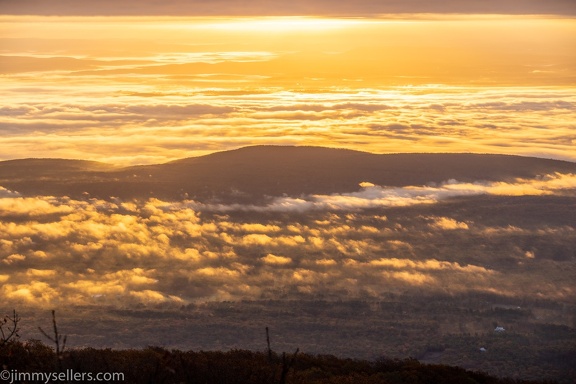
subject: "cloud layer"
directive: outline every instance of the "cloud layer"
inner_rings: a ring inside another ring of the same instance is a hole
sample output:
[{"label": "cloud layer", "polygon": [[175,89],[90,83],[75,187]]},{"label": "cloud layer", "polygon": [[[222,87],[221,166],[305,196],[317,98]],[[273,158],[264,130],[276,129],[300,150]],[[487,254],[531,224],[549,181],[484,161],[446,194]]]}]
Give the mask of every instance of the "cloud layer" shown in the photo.
[{"label": "cloud layer", "polygon": [[[411,152],[460,152],[499,153],[576,160],[573,149],[576,142],[573,123],[576,119],[576,99],[562,91],[548,90],[511,92],[507,90],[456,89],[449,94],[424,89],[389,91],[365,91],[361,94],[351,91],[308,95],[296,92],[271,92],[262,96],[257,94],[229,95],[223,90],[211,95],[195,94],[193,104],[186,95],[162,95],[150,98],[118,96],[116,104],[102,104],[90,98],[84,103],[35,103],[19,90],[7,89],[12,101],[1,108],[0,125],[3,158],[46,157],[84,158],[122,164],[139,163],[155,163],[253,144],[287,144],[344,147],[381,153],[406,151]],[[487,102],[496,99],[497,103]]]},{"label": "cloud layer", "polygon": [[[0,110],[0,160],[31,157],[73,158],[105,161],[122,165],[156,163],[255,144],[289,144],[340,147],[379,153],[416,152],[464,152],[513,154],[576,160],[575,23],[571,18],[413,15],[393,18],[249,18],[0,17],[0,91],[4,98]],[[503,218],[440,209],[457,198],[569,198],[575,187],[575,175],[556,175],[504,183],[461,183],[454,180],[437,185],[390,188],[366,181],[357,193],[276,198],[264,206],[202,204],[195,202],[76,200],[60,196],[27,198],[0,186],[0,299],[18,305],[173,303],[223,299],[323,297],[377,298],[387,292],[426,290],[445,293],[475,291],[574,299],[572,269],[557,267],[560,262],[569,263],[574,254],[575,228],[570,220],[530,225]],[[332,14],[368,15],[389,12],[485,12],[465,2],[405,2],[397,8],[390,3],[369,1],[357,3],[330,3]],[[93,13],[87,2],[0,1],[3,13]],[[505,13],[569,13],[570,1],[549,2],[483,2]],[[97,2],[101,13],[157,12],[150,1],[133,8],[132,3]],[[298,14],[326,14],[326,2],[293,2],[274,9],[287,14],[307,8]],[[240,10],[223,1],[222,13],[261,12],[260,4]],[[180,15],[192,8],[153,2]],[[536,276],[544,281],[536,287],[531,283]]]},{"label": "cloud layer", "polygon": [[[263,207],[202,206],[190,201],[168,202],[152,199],[141,202],[89,200],[84,201],[52,197],[24,198],[8,191],[0,199],[0,296],[3,301],[21,305],[96,304],[130,305],[168,302],[178,304],[208,300],[317,297],[378,298],[389,292],[409,292],[420,290],[445,293],[490,292],[507,296],[530,295],[574,299],[570,268],[558,269],[554,261],[570,263],[576,238],[575,226],[542,223],[523,227],[511,224],[506,215],[494,217],[501,224],[485,223],[477,216],[452,216],[449,211],[423,214],[407,209],[415,204],[435,206],[450,197],[485,194],[513,196],[563,193],[576,188],[574,175],[555,175],[538,180],[523,180],[510,184],[494,183],[461,184],[452,182],[436,187],[389,189],[365,183],[362,191],[354,194],[306,197],[286,203],[279,200]],[[535,276],[546,281],[539,285],[527,284]]]},{"label": "cloud layer", "polygon": [[239,18],[56,18],[4,16],[0,25],[0,71],[3,80],[0,89],[5,101],[0,108],[0,131],[1,159],[32,157],[82,158],[124,164],[156,163],[255,144],[292,144],[343,147],[379,153],[410,152],[463,152],[515,154],[576,160],[574,126],[576,119],[576,99],[574,89],[576,55],[572,49],[576,28],[573,18],[455,16],[444,18],[395,20],[389,19]]},{"label": "cloud layer", "polygon": [[[237,211],[272,212],[342,211],[355,211],[375,208],[400,207],[424,204],[431,204],[454,197],[486,195],[506,196],[543,195],[550,195],[564,191],[572,191],[576,189],[576,175],[572,174],[558,174],[543,176],[537,179],[519,179],[514,182],[487,182],[463,183],[453,179],[439,185],[398,187],[388,187],[378,186],[368,182],[360,182],[360,192],[326,195],[315,195],[297,198],[289,197],[276,197],[270,204],[263,206],[240,204],[208,204],[191,201],[185,204],[193,209],[224,212]],[[458,226],[458,222],[440,221],[437,225],[441,227]]]}]

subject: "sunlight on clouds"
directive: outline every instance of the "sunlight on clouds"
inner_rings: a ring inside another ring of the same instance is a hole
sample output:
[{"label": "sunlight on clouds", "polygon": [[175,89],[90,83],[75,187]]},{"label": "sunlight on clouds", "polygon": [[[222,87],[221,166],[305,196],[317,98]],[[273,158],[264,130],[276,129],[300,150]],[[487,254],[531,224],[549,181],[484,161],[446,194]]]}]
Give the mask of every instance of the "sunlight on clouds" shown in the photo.
[{"label": "sunlight on clouds", "polygon": [[319,265],[326,266],[332,266],[338,263],[334,260],[330,259],[319,259],[321,260],[316,260],[315,263]]},{"label": "sunlight on clouds", "polygon": [[[68,288],[77,294],[84,294],[88,296],[99,295],[107,295],[112,296],[117,295],[121,295],[125,293],[125,287],[118,281],[102,281],[82,280],[78,280],[63,285],[64,289]],[[86,300],[87,296],[82,299]]]},{"label": "sunlight on clouds", "polygon": [[1,91],[6,101],[0,109],[0,144],[3,148],[2,159],[33,157],[83,158],[125,165],[157,163],[255,144],[316,145],[356,149],[379,153],[414,152],[463,152],[515,154],[574,160],[576,101],[572,84],[576,71],[573,46],[576,24],[572,19],[514,16],[416,17],[412,20],[304,18],[208,18],[2,17]]},{"label": "sunlight on clouds", "polygon": [[525,257],[529,259],[534,259],[535,257],[535,255],[533,251],[526,251],[525,253]]},{"label": "sunlight on clouds", "polygon": [[[460,196],[495,195],[512,196],[549,195],[566,190],[572,190],[576,188],[576,174],[556,174],[546,175],[536,179],[518,179],[513,182],[487,182],[463,183],[456,180],[449,180],[437,186],[420,186],[392,187],[378,186],[368,182],[360,182],[361,190],[357,192],[337,194],[304,196],[299,198],[285,197],[274,198],[267,206],[258,206],[246,204],[214,204],[189,201],[185,204],[194,209],[218,212],[243,211],[268,212],[304,212],[317,210],[340,211],[351,211],[383,207],[400,207],[423,204],[432,204],[445,199]],[[265,244],[271,242],[272,238],[263,234],[249,234],[242,241],[248,244]],[[434,225],[446,229],[466,229],[468,224],[439,219]],[[331,231],[349,232],[352,228],[346,227],[332,227]],[[316,220],[317,225],[331,225],[329,220]],[[377,232],[375,227],[367,227],[362,230]]]},{"label": "sunlight on clouds", "polygon": [[[402,20],[313,18],[55,17],[0,17],[0,90],[4,98],[0,111],[0,160],[36,157],[91,159],[122,165],[158,163],[256,144],[311,145],[354,149],[378,153],[425,152],[443,153],[456,152],[514,154],[576,161],[576,89],[576,52],[572,49],[576,31],[575,19],[517,16],[411,16]],[[554,174],[502,182],[445,180],[442,184],[390,187],[365,180],[351,193],[275,197],[260,205],[164,201],[157,199],[134,201],[86,199],[82,201],[61,197],[25,197],[0,186],[0,299],[6,302],[51,305],[55,303],[134,305],[138,303],[184,303],[213,299],[327,297],[378,298],[387,293],[413,289],[443,292],[498,292],[503,294],[565,296],[574,300],[570,270],[554,270],[540,288],[529,285],[534,270],[551,268],[547,261],[571,257],[576,231],[570,223],[538,228],[518,223],[487,224],[457,216],[460,212],[429,212],[415,218],[398,216],[402,208],[435,208],[454,197],[491,196],[560,196],[576,189],[576,174]],[[498,270],[499,262],[517,266],[517,272],[504,276]],[[513,236],[519,241],[508,248],[498,240],[503,236]],[[479,245],[464,241],[461,236],[476,236]]]},{"label": "sunlight on clouds", "polygon": [[244,236],[242,239],[242,243],[249,246],[254,245],[265,245],[271,243],[273,240],[270,236],[261,234],[251,234]]},{"label": "sunlight on clouds", "polygon": [[216,277],[220,279],[223,279],[237,277],[241,274],[239,271],[221,267],[218,268],[208,267],[206,268],[199,269],[195,272],[198,274],[212,277]]},{"label": "sunlight on clouds", "polygon": [[368,264],[376,266],[389,267],[401,269],[405,268],[425,270],[439,270],[448,269],[458,271],[474,273],[492,273],[494,272],[485,268],[473,265],[462,266],[458,263],[453,263],[432,259],[421,261],[414,261],[407,259],[402,259],[392,258],[390,259],[383,259],[373,260]]},{"label": "sunlight on clouds", "polygon": [[[164,303],[183,303],[210,299],[223,300],[273,297],[281,291],[288,295],[312,295],[342,292],[356,298],[369,293],[376,298],[386,292],[426,287],[430,291],[466,292],[471,290],[484,291],[489,286],[515,291],[517,278],[531,273],[529,269],[520,269],[519,275],[502,275],[495,266],[502,257],[547,268],[546,258],[571,251],[567,244],[576,236],[576,230],[570,226],[535,228],[485,226],[477,223],[465,229],[466,222],[452,217],[428,215],[401,219],[383,216],[378,206],[368,205],[370,213],[345,205],[338,211],[331,204],[310,213],[301,210],[283,215],[261,215],[262,221],[247,220],[247,211],[228,209],[226,216],[207,210],[192,209],[189,202],[169,202],[153,199],[145,201],[109,202],[93,199],[82,201],[65,198],[39,197],[27,201],[37,207],[36,199],[54,207],[70,209],[46,210],[50,215],[19,216],[4,211],[0,216],[3,237],[0,243],[0,258],[2,266],[0,297],[9,302],[45,304],[61,303],[126,305]],[[496,252],[485,250],[482,257],[486,264],[464,263],[459,260],[460,249],[438,253],[437,242],[448,232],[453,236],[465,236],[458,229],[464,229],[487,245],[513,233],[519,240],[515,247]],[[556,276],[546,290],[547,294],[560,294],[567,280]],[[550,180],[553,188],[566,186],[566,179],[557,175],[536,180],[539,184]],[[553,239],[569,242],[546,250],[535,239]],[[364,184],[369,191],[364,198],[378,198],[380,186]],[[276,205],[273,201],[270,206],[251,207],[261,213]],[[22,212],[22,206],[5,204],[16,212]],[[433,192],[442,192],[444,187],[438,185]],[[1,199],[22,199],[18,197],[5,197]],[[429,186],[422,190],[430,194]]]},{"label": "sunlight on clouds", "polygon": [[292,259],[288,257],[273,255],[274,254],[269,254],[264,257],[261,258],[262,261],[267,264],[274,265],[284,265],[292,263]]},{"label": "sunlight on clouds", "polygon": [[[171,63],[178,64],[198,62],[203,63],[209,63],[213,64],[228,61],[243,62],[266,61],[273,59],[276,55],[271,52],[257,52],[225,51],[220,52],[181,52],[167,53],[147,58],[145,57],[137,58],[141,60],[149,60],[153,63]],[[204,74],[204,76],[218,76],[218,74]]]},{"label": "sunlight on clouds", "polygon": [[347,19],[333,19],[305,17],[260,17],[256,18],[245,18],[223,19],[205,23],[200,25],[200,28],[222,30],[230,32],[260,32],[267,33],[288,32],[293,33],[296,31],[304,33],[341,29],[362,24],[363,20]]},{"label": "sunlight on clouds", "polygon": [[483,183],[460,183],[455,180],[450,180],[442,186],[449,191],[459,191],[463,194],[468,194],[483,193],[495,195],[520,196],[529,195],[545,195],[552,194],[556,191],[567,190],[576,188],[576,175],[572,174],[561,174],[558,173],[550,175],[546,175],[534,180],[522,179],[518,179],[512,183],[503,182]]},{"label": "sunlight on clouds", "polygon": [[422,273],[416,272],[401,271],[399,272],[384,272],[383,275],[387,277],[400,280],[412,284],[418,285],[431,284],[437,281],[432,277]]},{"label": "sunlight on clouds", "polygon": [[48,304],[58,299],[59,293],[49,285],[43,282],[37,281],[32,281],[25,284],[4,284],[0,289],[0,291],[5,298],[9,300],[23,301],[27,303]]},{"label": "sunlight on clouds", "polygon": [[63,204],[54,204],[49,200],[42,200],[31,198],[4,198],[0,197],[0,215],[9,213],[12,214],[27,216],[38,216],[56,213],[68,213],[73,212],[71,208]]},{"label": "sunlight on clouds", "polygon": [[19,254],[12,254],[2,260],[3,263],[8,265],[22,261],[26,260],[26,256]]},{"label": "sunlight on clouds", "polygon": [[[75,102],[57,107],[33,105],[27,95],[6,90],[12,103],[28,105],[30,111],[15,107],[0,118],[0,129],[5,133],[0,139],[5,149],[3,157],[34,157],[40,152],[49,157],[86,158],[124,164],[160,162],[255,144],[287,144],[343,147],[380,153],[401,152],[457,152],[502,153],[573,159],[574,137],[572,122],[576,121],[576,98],[567,90],[464,88],[445,87],[438,89],[412,87],[393,91],[366,90],[362,92],[349,88],[342,92],[323,90],[312,98],[295,90],[290,92],[269,91],[265,96],[251,94],[251,89],[239,90],[240,94],[228,95],[226,90],[217,90],[215,95],[206,95],[202,89],[191,89],[181,94],[152,97],[122,97],[112,105],[102,104],[100,98],[81,104]],[[77,91],[69,95],[77,100]],[[62,111],[55,114],[55,107]],[[304,96],[301,102],[295,98]],[[495,99],[501,102],[487,103]]]},{"label": "sunlight on clouds", "polygon": [[450,230],[465,229],[469,229],[469,227],[467,223],[463,222],[459,222],[453,219],[445,217],[441,217],[439,218],[435,218],[433,223],[429,225],[431,226],[439,229]]},{"label": "sunlight on clouds", "polygon": [[496,183],[489,188],[489,193],[497,195],[531,195],[550,194],[554,191],[566,189],[572,189],[576,188],[576,175],[568,174],[556,174],[552,175],[547,175],[538,180],[520,180],[516,184],[500,183]]},{"label": "sunlight on clouds", "polygon": [[266,233],[271,232],[278,232],[282,229],[279,226],[275,225],[264,225],[257,223],[245,223],[240,226],[240,229],[243,231],[255,233],[256,232]]},{"label": "sunlight on clouds", "polygon": [[32,278],[35,277],[42,277],[55,276],[57,272],[58,271],[52,270],[47,270],[33,269],[29,269],[26,271],[26,275]]},{"label": "sunlight on clouds", "polygon": [[[157,291],[149,290],[145,290],[143,291],[136,291],[130,292],[130,295],[134,297],[139,301],[146,303],[151,302],[162,302],[167,301],[165,296]],[[173,296],[171,298],[172,300],[177,299],[181,302],[181,300]]]}]

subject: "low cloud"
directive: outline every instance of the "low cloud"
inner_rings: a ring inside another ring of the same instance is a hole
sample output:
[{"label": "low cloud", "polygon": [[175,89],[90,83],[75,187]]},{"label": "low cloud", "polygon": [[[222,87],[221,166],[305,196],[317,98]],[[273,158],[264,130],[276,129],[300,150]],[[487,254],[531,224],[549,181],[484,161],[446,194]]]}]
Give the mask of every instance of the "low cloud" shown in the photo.
[{"label": "low cloud", "polygon": [[456,262],[439,261],[435,259],[431,259],[420,261],[415,261],[408,259],[396,259],[398,258],[384,259],[383,258],[369,262],[370,265],[380,267],[390,267],[396,269],[414,269],[426,271],[441,270],[446,270],[461,271],[475,273],[491,273],[495,272],[482,267],[471,265],[462,266]]},{"label": "low cloud", "polygon": [[[72,208],[57,199],[40,199],[16,197],[20,194],[2,188],[0,191],[0,215],[7,214],[22,216],[39,216],[56,213],[72,213]],[[3,197],[2,195],[2,191],[7,191]]]},{"label": "low cloud", "polygon": [[[265,97],[254,92],[261,88],[232,90],[216,87],[209,92],[203,88],[194,93],[160,93],[156,95],[126,94],[126,90],[119,88],[112,102],[102,103],[109,98],[109,87],[77,89],[53,101],[55,89],[43,88],[36,91],[45,101],[32,103],[28,94],[14,85],[5,84],[1,87],[8,101],[0,114],[0,145],[4,148],[2,158],[42,157],[85,158],[119,164],[157,163],[255,144],[300,145],[315,145],[355,149],[379,153],[394,153],[408,147],[411,152],[456,152],[501,153],[576,160],[573,149],[576,137],[569,123],[575,119],[575,97],[560,90],[537,90],[511,94],[504,90],[472,88],[446,88],[441,94],[425,88],[400,88],[387,92],[370,89],[359,92],[349,89],[338,92],[323,89],[315,92],[266,89]],[[387,140],[374,140],[375,135]],[[444,113],[437,113],[440,105]]]},{"label": "low cloud", "polygon": [[[571,283],[570,269],[559,269],[548,260],[571,260],[576,242],[576,228],[567,225],[507,223],[507,216],[482,218],[465,216],[465,211],[434,213],[435,202],[448,201],[448,197],[522,191],[540,194],[541,199],[573,185],[574,175],[552,175],[537,179],[500,183],[459,183],[452,181],[436,186],[396,188],[385,188],[366,181],[358,192],[333,196],[307,196],[300,199],[281,198],[266,206],[208,206],[189,201],[170,202],[153,199],[138,201],[77,200],[55,197],[22,198],[17,196],[0,198],[0,266],[0,299],[12,304],[53,305],[57,303],[131,306],[164,303],[179,304],[207,300],[230,300],[319,295],[352,298],[381,297],[387,292],[410,291],[416,289],[445,293],[496,290],[512,295],[536,294],[569,295]],[[534,288],[521,282],[547,270],[544,284]],[[481,220],[500,220],[499,224],[489,224]]]},{"label": "low cloud", "polygon": [[281,256],[277,256],[272,254],[269,254],[262,258],[263,262],[267,264],[274,265],[284,265],[292,263],[292,259],[288,257]]},{"label": "low cloud", "polygon": [[435,218],[433,222],[430,225],[431,227],[444,230],[456,230],[461,229],[465,230],[469,228],[468,224],[464,222],[460,222],[455,220],[451,218],[443,217]]},{"label": "low cloud", "polygon": [[[367,181],[359,184],[361,190],[357,192],[340,194],[324,195],[312,195],[298,198],[286,197],[275,198],[272,202],[265,206],[261,206],[238,204],[208,204],[191,201],[184,204],[195,210],[217,211],[221,212],[240,211],[273,212],[304,212],[313,210],[330,211],[354,211],[366,209],[389,207],[401,207],[424,204],[433,204],[439,201],[454,197],[486,195],[511,196],[527,196],[552,195],[563,191],[576,189],[576,175],[556,173],[535,179],[518,179],[512,182],[485,182],[465,183],[454,180],[449,180],[436,186],[421,186],[391,187],[379,186]],[[448,219],[438,221],[434,225],[448,229],[466,229],[468,224],[454,222]]]}]

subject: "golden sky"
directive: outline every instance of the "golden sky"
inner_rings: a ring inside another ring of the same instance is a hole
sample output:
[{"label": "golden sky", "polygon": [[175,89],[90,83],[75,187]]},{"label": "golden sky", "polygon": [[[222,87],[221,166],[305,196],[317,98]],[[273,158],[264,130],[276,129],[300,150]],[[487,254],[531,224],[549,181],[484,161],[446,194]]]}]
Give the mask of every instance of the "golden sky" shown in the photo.
[{"label": "golden sky", "polygon": [[403,152],[458,152],[503,153],[576,160],[576,51],[572,48],[576,39],[576,20],[562,16],[404,14],[374,17],[283,17],[71,16],[0,16],[0,91],[4,98],[0,110],[0,160],[31,157],[79,158],[123,164],[156,163],[254,144],[316,145],[357,149],[380,153]]}]

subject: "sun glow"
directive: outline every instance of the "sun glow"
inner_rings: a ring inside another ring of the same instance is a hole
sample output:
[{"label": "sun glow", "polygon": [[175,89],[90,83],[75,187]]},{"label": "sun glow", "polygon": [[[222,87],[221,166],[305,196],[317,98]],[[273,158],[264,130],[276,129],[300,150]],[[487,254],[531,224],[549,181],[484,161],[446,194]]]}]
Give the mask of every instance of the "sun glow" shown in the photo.
[{"label": "sun glow", "polygon": [[255,18],[238,18],[217,20],[200,25],[204,28],[228,31],[253,32],[275,33],[280,32],[315,32],[324,31],[347,28],[348,27],[357,26],[368,22],[361,19],[335,19],[307,17],[259,17]]},{"label": "sun glow", "polygon": [[227,17],[0,17],[0,89],[6,100],[0,111],[1,159],[41,156],[90,159],[126,164],[160,162],[255,144],[291,144],[341,147],[378,152],[462,152],[507,153],[574,159],[576,52],[571,47],[576,35],[576,23],[573,19],[509,16],[464,16],[438,17],[417,15],[411,18]]}]

